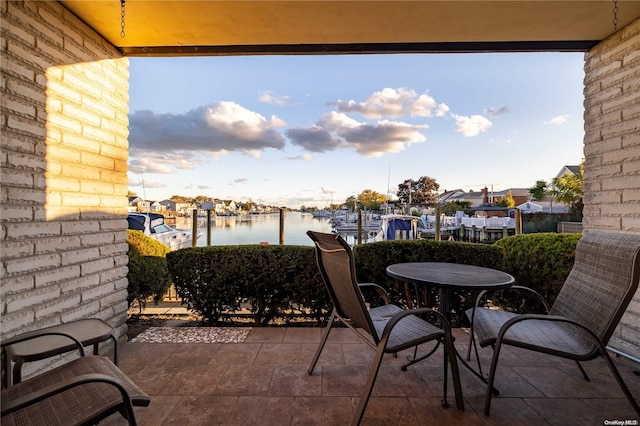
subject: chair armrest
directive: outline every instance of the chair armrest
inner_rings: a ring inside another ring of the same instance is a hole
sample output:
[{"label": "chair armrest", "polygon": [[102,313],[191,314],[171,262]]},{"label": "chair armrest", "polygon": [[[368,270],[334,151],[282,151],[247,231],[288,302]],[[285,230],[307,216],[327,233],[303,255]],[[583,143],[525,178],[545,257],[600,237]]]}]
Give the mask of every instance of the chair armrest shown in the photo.
[{"label": "chair armrest", "polygon": [[358,283],[359,288],[360,287],[374,287],[384,302],[384,304],[389,304],[390,302],[389,296],[385,288],[377,284],[373,283]]},{"label": "chair armrest", "polygon": [[[106,383],[116,387],[121,394],[125,405],[128,411],[133,410],[130,397],[127,391],[121,383],[115,378],[105,374],[95,373],[84,374],[66,379],[60,382],[53,384],[10,401],[3,402],[1,409],[1,415],[4,416],[24,408],[74,387],[89,383]],[[36,377],[30,380],[37,380],[37,375]]]},{"label": "chair armrest", "polygon": [[4,351],[5,347],[18,343],[41,337],[43,336],[52,335],[62,336],[72,340],[78,349],[81,356],[85,356],[84,348],[81,342],[77,338],[70,334],[65,332],[59,331],[50,331],[43,329],[18,335],[0,342],[0,345]]},{"label": "chair armrest", "polygon": [[514,317],[505,322],[500,329],[497,335],[496,341],[496,345],[501,342],[506,332],[514,325],[524,321],[533,320],[549,321],[562,322],[574,325],[586,331],[602,351],[604,351],[605,347],[598,336],[588,328],[576,321],[562,316],[541,314],[523,314]]},{"label": "chair armrest", "polygon": [[[528,287],[517,285],[513,285],[513,286],[506,288],[500,290],[515,290],[521,292],[527,291],[534,294],[542,304],[544,306],[545,312],[549,312],[550,308],[550,305],[542,295],[536,291]],[[474,308],[478,308],[482,299],[486,294],[490,290],[482,290],[478,295],[475,301]]]},{"label": "chair armrest", "polygon": [[381,340],[386,340],[397,323],[403,318],[410,315],[418,315],[427,313],[431,313],[435,314],[439,317],[442,322],[445,333],[450,333],[451,328],[449,322],[444,315],[436,310],[430,308],[426,308],[422,307],[424,308],[409,309],[401,311],[396,314],[389,320],[385,326]]}]

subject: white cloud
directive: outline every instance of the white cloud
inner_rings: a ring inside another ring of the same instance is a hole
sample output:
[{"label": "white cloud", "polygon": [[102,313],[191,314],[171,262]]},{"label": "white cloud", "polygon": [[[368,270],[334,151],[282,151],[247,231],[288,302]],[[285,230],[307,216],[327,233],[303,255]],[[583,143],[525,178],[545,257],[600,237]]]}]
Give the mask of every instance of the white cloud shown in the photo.
[{"label": "white cloud", "polygon": [[338,112],[346,113],[355,112],[360,114],[367,119],[379,119],[385,117],[396,117],[409,116],[430,117],[435,114],[441,116],[444,110],[448,111],[448,107],[444,104],[438,105],[433,97],[425,93],[419,94],[413,90],[402,88],[385,88],[380,91],[372,93],[364,102],[358,102],[354,100],[345,101],[339,100],[329,105],[336,105]]},{"label": "white cloud", "polygon": [[259,97],[259,101],[265,103],[269,104],[273,104],[282,106],[291,105],[292,102],[289,96],[279,96],[275,94],[271,91],[266,91],[261,93]]},{"label": "white cloud", "polygon": [[336,112],[331,112],[322,116],[315,125],[307,128],[289,129],[286,133],[293,144],[313,152],[323,152],[332,151],[341,148],[351,148],[366,156],[379,156],[385,153],[403,151],[409,144],[423,142],[427,139],[420,131],[428,128],[428,125],[415,125],[397,121],[381,120],[374,124],[363,123],[355,120],[342,113]]},{"label": "white cloud", "polygon": [[564,124],[567,120],[569,116],[570,115],[562,115],[554,117],[549,121],[547,122],[548,121],[543,122],[547,125],[557,125]]},{"label": "white cloud", "polygon": [[176,173],[176,169],[161,162],[163,161],[155,161],[150,158],[133,158],[129,163],[129,171],[136,173],[154,173],[171,174]]},{"label": "white cloud", "polygon": [[481,132],[483,132],[490,128],[492,124],[488,119],[480,115],[464,116],[453,114],[452,113],[452,117],[456,120],[456,131],[462,133],[464,136],[469,137],[477,136]]},{"label": "white cloud", "polygon": [[247,184],[249,181],[249,179],[247,178],[240,178],[236,179],[232,180],[234,181],[229,182],[229,185],[243,184]]},{"label": "white cloud", "polygon": [[288,160],[299,160],[308,161],[312,159],[313,157],[312,155],[308,154],[304,154],[302,155],[294,156],[290,156],[284,157]]},{"label": "white cloud", "polygon": [[128,186],[130,187],[151,188],[149,189],[156,188],[164,188],[168,186],[166,183],[163,183],[152,180],[145,178],[133,178],[129,177],[128,182]]},{"label": "white cloud", "polygon": [[509,106],[504,106],[496,110],[496,109],[492,108],[488,108],[484,109],[485,116],[486,115],[494,118],[506,113],[509,113],[510,111],[508,107]]},{"label": "white cloud", "polygon": [[162,114],[147,110],[137,111],[129,115],[130,131],[129,140],[130,146],[131,166],[132,170],[159,173],[173,173],[177,169],[190,169],[194,164],[203,162],[199,157],[208,152],[216,157],[231,152],[237,152],[258,158],[264,149],[284,150],[285,138],[274,128],[282,126],[286,123],[275,115],[268,119],[258,113],[247,109],[233,102],[216,102],[207,106],[199,107],[183,114]]}]

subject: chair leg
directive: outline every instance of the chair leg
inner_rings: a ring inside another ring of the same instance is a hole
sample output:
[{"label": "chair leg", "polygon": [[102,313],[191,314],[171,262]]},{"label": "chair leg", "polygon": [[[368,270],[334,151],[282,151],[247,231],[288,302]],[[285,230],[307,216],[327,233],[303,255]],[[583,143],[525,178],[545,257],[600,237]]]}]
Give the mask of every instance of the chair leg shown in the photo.
[{"label": "chair leg", "polygon": [[494,351],[491,363],[489,374],[487,381],[487,389],[485,399],[485,404],[484,411],[485,415],[489,415],[492,395],[493,385],[502,343],[499,338],[494,347]]},{"label": "chair leg", "polygon": [[581,373],[586,381],[590,381],[590,379],[586,372],[582,366],[579,361],[576,360],[576,363]]},{"label": "chair leg", "polygon": [[352,419],[351,425],[356,426],[360,424],[374,385],[384,354],[384,346],[382,343],[377,349],[372,364],[365,388],[361,396],[357,410]]},{"label": "chair leg", "polygon": [[[460,377],[456,352],[453,341],[453,338],[451,334],[451,330],[445,328],[444,346],[445,358],[444,364],[447,369],[447,358],[451,366],[452,377],[454,388],[454,394],[456,402],[456,406],[459,410],[464,411],[464,405],[461,387]],[[444,400],[446,403],[447,393],[447,374],[445,369],[444,380]]]},{"label": "chair leg", "polygon": [[308,374],[312,375],[317,362],[326,342],[334,322],[337,315],[335,308],[334,308],[328,321],[327,326],[323,332],[323,336],[310,365],[308,369]]},{"label": "chair leg", "polygon": [[443,355],[444,353],[443,362],[443,398],[441,403],[444,408],[448,408],[449,406],[447,395],[448,381],[448,349],[445,344],[443,347]]},{"label": "chair leg", "polygon": [[640,407],[634,398],[620,374],[607,351],[602,345],[600,349],[601,354],[605,360],[617,382],[619,386],[623,392],[638,416],[640,416]]}]

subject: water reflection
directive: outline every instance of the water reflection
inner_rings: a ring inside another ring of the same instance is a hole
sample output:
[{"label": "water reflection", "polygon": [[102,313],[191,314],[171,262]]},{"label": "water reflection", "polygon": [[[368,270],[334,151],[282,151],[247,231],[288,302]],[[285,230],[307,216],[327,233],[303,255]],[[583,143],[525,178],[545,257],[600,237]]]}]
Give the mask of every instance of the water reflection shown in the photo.
[{"label": "water reflection", "polygon": [[[211,216],[211,245],[257,244],[262,243],[279,244],[279,227],[280,221],[279,214],[266,214],[262,215],[226,216]],[[318,219],[307,213],[290,212],[285,215],[284,226],[284,243],[288,245],[314,245],[305,233],[309,230],[321,232],[331,232],[331,226],[328,219]],[[198,246],[207,246],[207,218],[198,218],[198,228],[202,234],[198,241]],[[176,228],[182,228],[191,229],[192,225],[191,218],[176,218]]]}]

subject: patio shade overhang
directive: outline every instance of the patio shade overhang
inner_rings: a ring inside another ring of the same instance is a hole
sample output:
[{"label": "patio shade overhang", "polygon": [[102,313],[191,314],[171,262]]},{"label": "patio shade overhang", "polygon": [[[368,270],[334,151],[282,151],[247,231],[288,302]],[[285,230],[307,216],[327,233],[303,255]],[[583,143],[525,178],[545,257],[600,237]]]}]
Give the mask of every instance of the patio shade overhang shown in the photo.
[{"label": "patio shade overhang", "polygon": [[263,54],[313,54],[455,52],[536,51],[585,51],[615,32],[614,17],[619,29],[640,17],[640,0],[618,0],[616,16],[612,0],[582,0],[578,1],[548,0],[487,1],[483,0],[457,1],[446,0],[402,1],[320,1],[308,0],[264,1],[256,0],[238,1],[126,0],[124,10],[124,37],[121,37],[121,1],[61,0],[62,4],[128,56],[177,56]]}]

